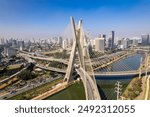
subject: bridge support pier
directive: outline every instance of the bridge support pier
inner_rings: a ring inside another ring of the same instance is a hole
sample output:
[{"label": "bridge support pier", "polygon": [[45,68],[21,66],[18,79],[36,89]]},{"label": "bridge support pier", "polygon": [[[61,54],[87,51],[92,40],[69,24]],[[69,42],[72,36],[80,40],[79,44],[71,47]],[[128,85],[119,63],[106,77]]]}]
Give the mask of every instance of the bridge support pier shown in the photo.
[{"label": "bridge support pier", "polygon": [[[88,100],[95,100],[100,99],[100,96],[95,79],[95,78],[92,66],[91,64],[89,65],[85,64],[85,59],[88,58],[88,60],[90,60],[89,56],[87,57],[84,53],[86,49],[87,51],[86,41],[84,37],[85,36],[82,30],[82,20],[80,20],[77,28],[76,29],[75,23],[73,17],[71,17],[71,22],[73,29],[74,34],[73,37],[74,35],[74,40],[71,53],[70,56],[69,62],[68,65],[65,76],[64,81],[66,83],[68,83],[72,81],[73,80],[72,75],[75,68],[76,70],[80,76],[83,82],[86,96],[87,101]],[[78,53],[79,61],[79,65],[75,65],[75,58],[76,50]],[[87,71],[90,70],[91,70],[93,74],[93,77],[88,74]]]}]

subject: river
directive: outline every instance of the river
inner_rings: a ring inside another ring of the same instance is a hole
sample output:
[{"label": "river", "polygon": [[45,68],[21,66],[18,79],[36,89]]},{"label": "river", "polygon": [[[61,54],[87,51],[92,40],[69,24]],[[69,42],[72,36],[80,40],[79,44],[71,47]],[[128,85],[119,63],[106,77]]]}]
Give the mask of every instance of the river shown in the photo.
[{"label": "river", "polygon": [[[104,99],[110,100],[114,100],[116,99],[115,86],[116,81],[120,81],[122,86],[122,91],[120,92],[123,92],[129,83],[132,79],[133,78],[128,76],[122,77],[110,77],[105,79],[102,77],[98,77],[100,76],[96,77],[96,80],[100,94],[101,94],[101,98]],[[102,72],[110,71],[110,72],[114,71],[118,71],[123,72],[121,71],[137,70],[139,68],[140,64],[141,56],[143,59],[144,55],[145,54],[135,54],[137,55],[130,56],[119,61],[114,63],[106,68],[98,70]],[[81,83],[77,83],[62,91],[54,95],[47,98],[47,100],[81,100],[85,99],[85,95],[84,88],[83,84],[80,82]]]}]

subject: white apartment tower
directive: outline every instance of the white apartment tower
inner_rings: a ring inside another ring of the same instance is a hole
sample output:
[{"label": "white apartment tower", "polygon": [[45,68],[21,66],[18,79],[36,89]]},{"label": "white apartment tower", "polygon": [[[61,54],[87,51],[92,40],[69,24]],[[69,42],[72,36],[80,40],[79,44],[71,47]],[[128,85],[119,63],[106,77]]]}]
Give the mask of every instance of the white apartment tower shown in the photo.
[{"label": "white apartment tower", "polygon": [[95,51],[99,51],[104,52],[104,47],[105,49],[104,45],[105,47],[105,39],[103,38],[96,38],[95,41]]}]

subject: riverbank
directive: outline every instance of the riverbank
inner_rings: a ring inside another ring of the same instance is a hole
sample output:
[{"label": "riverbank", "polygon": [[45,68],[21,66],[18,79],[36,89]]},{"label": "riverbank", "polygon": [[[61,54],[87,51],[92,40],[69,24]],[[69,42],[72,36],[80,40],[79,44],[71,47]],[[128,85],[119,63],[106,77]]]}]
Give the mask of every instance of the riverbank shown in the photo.
[{"label": "riverbank", "polygon": [[73,84],[69,86],[63,90],[57,93],[46,98],[44,99],[47,100],[86,100],[85,92],[84,87],[82,81],[78,82],[76,82]]},{"label": "riverbank", "polygon": [[144,84],[142,83],[146,82],[142,79],[144,78],[140,78],[137,77],[133,78],[123,93],[121,97],[123,99],[128,100],[132,100],[139,99],[143,97],[144,88]]}]

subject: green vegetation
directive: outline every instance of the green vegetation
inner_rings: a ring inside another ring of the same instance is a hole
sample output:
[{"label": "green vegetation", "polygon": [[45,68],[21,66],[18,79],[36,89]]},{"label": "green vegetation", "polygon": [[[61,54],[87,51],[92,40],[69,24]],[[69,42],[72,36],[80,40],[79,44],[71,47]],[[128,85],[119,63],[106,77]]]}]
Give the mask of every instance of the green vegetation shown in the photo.
[{"label": "green vegetation", "polygon": [[124,97],[127,99],[131,99],[132,100],[136,98],[138,96],[139,96],[142,91],[142,79],[136,78],[134,78],[130,83],[123,94],[123,98]]},{"label": "green vegetation", "polygon": [[50,76],[55,77],[56,76],[55,72],[51,71],[49,73]]},{"label": "green vegetation", "polygon": [[54,81],[47,83],[37,87],[30,90],[22,93],[13,97],[9,98],[11,100],[28,100],[33,98],[50,90],[51,88],[52,90],[52,86],[53,86],[61,82],[62,82],[62,78],[58,79]]},{"label": "green vegetation", "polygon": [[51,62],[50,62],[49,66],[52,67],[63,69],[67,67],[67,66],[62,63],[54,61],[53,61]]},{"label": "green vegetation", "polygon": [[22,64],[15,64],[13,65],[9,65],[7,69],[9,70],[18,69],[20,68]]},{"label": "green vegetation", "polygon": [[67,50],[63,50],[62,52],[58,52],[46,54],[49,56],[53,56],[55,58],[60,58],[65,59],[69,58],[69,54],[67,54]]},{"label": "green vegetation", "polygon": [[69,86],[65,89],[45,99],[48,100],[85,100],[86,99],[83,83],[81,82],[77,82]]},{"label": "green vegetation", "polygon": [[16,77],[14,77],[14,78],[8,81],[7,82],[0,85],[0,89],[3,89],[8,86],[16,82],[17,80],[18,82],[18,78]]},{"label": "green vegetation", "polygon": [[2,80],[10,76],[6,75],[0,75],[0,80]]},{"label": "green vegetation", "polygon": [[31,62],[27,68],[27,70],[32,71],[33,71],[35,64],[32,63]]},{"label": "green vegetation", "polygon": [[27,80],[32,79],[38,76],[37,75],[37,74],[34,73],[28,70],[25,70],[21,72],[18,76],[18,78],[20,78],[22,80]]}]

